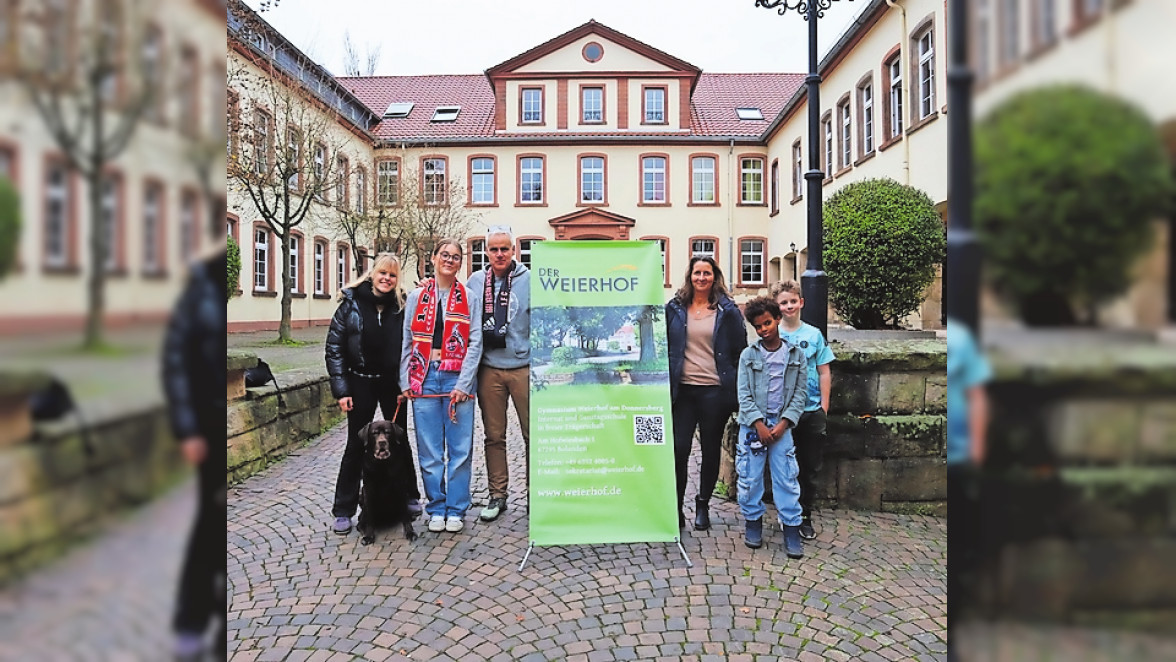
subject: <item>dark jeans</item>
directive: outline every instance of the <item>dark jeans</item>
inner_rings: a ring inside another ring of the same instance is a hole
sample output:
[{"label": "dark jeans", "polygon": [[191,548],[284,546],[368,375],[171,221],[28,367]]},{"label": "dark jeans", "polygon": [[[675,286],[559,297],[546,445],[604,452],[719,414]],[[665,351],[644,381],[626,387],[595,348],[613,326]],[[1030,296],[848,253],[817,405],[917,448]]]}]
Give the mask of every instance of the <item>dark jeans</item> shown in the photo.
[{"label": "dark jeans", "polygon": [[947,622],[949,633],[961,609],[967,610],[975,608],[976,572],[980,556],[978,547],[982,539],[980,500],[981,475],[978,469],[970,464],[963,463],[948,465],[947,473],[948,485],[948,541],[947,596]]},{"label": "dark jeans", "polygon": [[[396,412],[395,423],[403,429],[407,429],[407,404],[403,405],[397,413],[397,397],[400,393],[397,376],[384,376],[378,379],[362,378],[352,374],[347,377],[352,393],[352,409],[348,414],[348,439],[339,470],[332,512],[335,517],[353,517],[358,509],[364,444],[358,433],[373,420],[378,403],[385,417]],[[407,443],[397,447],[401,455],[400,461],[412,469],[413,482],[408,489],[409,498],[420,498],[420,493],[417,484],[417,472],[410,447]]]},{"label": "dark jeans", "polygon": [[699,482],[699,496],[706,499],[710,498],[714,490],[719,470],[721,442],[725,425],[731,413],[731,409],[724,405],[720,386],[701,386],[681,384],[672,406],[677,494],[679,509],[682,505],[687,482],[687,470],[695,429],[699,431],[699,441],[702,453]]},{"label": "dark jeans", "polygon": [[796,449],[796,455],[799,468],[800,502],[803,518],[810,517],[816,490],[816,477],[823,467],[824,448],[827,437],[827,416],[823,409],[803,412],[793,432],[793,438]]},{"label": "dark jeans", "polygon": [[225,523],[227,518],[226,497],[227,477],[226,470],[225,438],[205,437],[209,445],[209,453],[198,468],[198,510],[187,548],[181,575],[176,609],[173,620],[173,629],[178,632],[203,634],[215,613],[220,617],[220,629],[213,646],[224,646],[226,641],[225,608],[225,588],[217,580],[226,576],[226,555],[227,537]]}]

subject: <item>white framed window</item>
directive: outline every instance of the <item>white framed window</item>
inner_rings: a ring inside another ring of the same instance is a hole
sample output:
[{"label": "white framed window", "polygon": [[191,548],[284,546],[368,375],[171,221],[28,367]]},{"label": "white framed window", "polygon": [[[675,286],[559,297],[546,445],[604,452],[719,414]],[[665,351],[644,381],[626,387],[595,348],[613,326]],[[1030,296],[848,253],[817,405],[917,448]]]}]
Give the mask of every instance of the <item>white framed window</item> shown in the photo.
[{"label": "white framed window", "polygon": [[399,204],[399,160],[385,160],[378,163],[377,169],[378,205],[383,206],[393,206]]},{"label": "white framed window", "polygon": [[538,239],[519,239],[519,261],[530,269],[532,265],[532,250],[533,244],[542,240]]},{"label": "white framed window", "polygon": [[667,122],[665,107],[665,101],[666,89],[661,87],[651,87],[644,90],[644,123],[651,124],[662,124]]},{"label": "white framed window", "polygon": [[264,228],[258,227],[254,229],[254,289],[258,291],[263,291],[268,289],[268,274],[269,240],[270,233]]},{"label": "white framed window", "polygon": [[903,134],[903,85],[901,67],[901,58],[897,56],[887,64],[890,82],[889,87],[889,137],[894,138]]},{"label": "white framed window", "polygon": [[973,0],[974,23],[973,54],[974,60],[973,65],[977,82],[988,80],[992,74],[991,61],[992,15],[991,0]]},{"label": "white framed window", "polygon": [[289,261],[290,293],[299,293],[299,282],[300,250],[301,238],[292,234],[289,238]]},{"label": "white framed window", "polygon": [[666,158],[658,156],[648,156],[642,158],[642,200],[646,203],[663,203],[667,202],[666,191]]},{"label": "white framed window", "polygon": [[934,41],[934,30],[929,27],[917,38],[918,68],[918,79],[919,119],[923,119],[935,113],[935,85],[934,74],[935,64]]},{"label": "white framed window", "polygon": [[798,140],[792,144],[793,178],[792,177],[793,188],[793,199],[799,199],[803,196],[804,190],[804,171],[803,154],[801,142]]},{"label": "white framed window", "polygon": [[117,252],[116,247],[118,239],[117,217],[119,202],[119,188],[117,179],[110,175],[102,177],[100,205],[101,231],[105,234],[105,248],[106,252],[103,264],[107,272],[114,271],[117,267]]},{"label": "white framed window", "polygon": [[604,157],[580,157],[581,174],[580,201],[584,203],[603,203],[605,199],[604,194]]},{"label": "white framed window", "polygon": [[715,253],[716,243],[714,239],[696,238],[691,240],[691,260],[695,257],[706,257],[715,258]]},{"label": "white framed window", "polygon": [[1033,24],[1035,46],[1041,47],[1053,44],[1057,38],[1057,16],[1055,0],[1036,0],[1031,6],[1034,13],[1034,26]]},{"label": "white framed window", "polygon": [[520,186],[519,199],[521,203],[542,203],[544,199],[543,184],[543,177],[544,159],[540,157],[525,157],[520,160]]},{"label": "white framed window", "polygon": [[254,133],[254,168],[256,174],[265,175],[269,169],[268,155],[270,147],[270,118],[268,114],[258,109],[255,114]]},{"label": "white framed window", "polygon": [[779,209],[779,189],[780,185],[779,172],[779,164],[778,160],[774,160],[771,165],[771,179],[770,202],[770,207],[771,213],[776,213]]},{"label": "white framed window", "polygon": [[708,156],[696,156],[691,159],[692,177],[692,184],[691,201],[696,204],[712,204],[716,203],[715,176],[715,158]]},{"label": "white framed window", "polygon": [[852,166],[852,123],[850,105],[847,99],[837,106],[839,135],[839,169],[844,169]]},{"label": "white framed window", "polygon": [[428,158],[423,160],[423,189],[425,205],[443,205],[446,201],[446,160],[442,158]]},{"label": "white framed window", "polygon": [[[1016,63],[1020,55],[1021,5],[1021,0],[1000,0],[999,22],[1000,30],[1000,63],[1006,66]],[[922,59],[923,51],[922,39],[920,39],[920,58]]]},{"label": "white framed window", "polygon": [[314,245],[314,290],[315,294],[323,294],[325,291],[325,253],[326,245],[317,241]]},{"label": "white framed window", "polygon": [[531,123],[540,124],[543,122],[543,88],[523,88],[522,95],[521,123],[527,124]]},{"label": "white framed window", "polygon": [[491,204],[495,202],[494,196],[495,190],[495,159],[487,157],[478,157],[471,160],[471,203],[476,204]]},{"label": "white framed window", "polygon": [[764,284],[764,241],[759,239],[741,239],[740,244],[740,279],[742,284]]},{"label": "white framed window", "polygon": [[299,187],[299,181],[301,162],[301,148],[300,137],[297,131],[294,127],[288,127],[287,132],[286,166],[289,170],[290,174],[287,180],[288,189],[297,190]]},{"label": "white framed window", "polygon": [[834,168],[834,135],[832,125],[832,119],[831,115],[827,115],[822,120],[823,157],[824,175],[824,179],[832,179]]},{"label": "white framed window", "polygon": [[356,174],[356,195],[354,208],[357,213],[362,214],[366,213],[366,170],[363,168],[358,168]]},{"label": "white framed window", "polygon": [[450,105],[448,106],[438,106],[435,110],[433,117],[431,118],[431,122],[454,122],[458,117],[460,110],[460,106],[454,105]]},{"label": "white framed window", "polygon": [[741,177],[741,203],[746,204],[763,204],[763,159],[756,157],[745,157],[740,159]]},{"label": "white framed window", "polygon": [[863,156],[874,152],[873,94],[872,89],[872,81],[868,81],[858,88],[859,112],[859,120],[861,133],[860,140],[860,148]]},{"label": "white framed window", "polygon": [[315,191],[315,197],[320,201],[325,200],[325,187],[324,174],[326,154],[326,150],[324,146],[320,144],[316,144],[314,148],[313,158],[314,162],[313,166],[314,178],[313,186]]},{"label": "white framed window", "polygon": [[145,271],[154,272],[160,270],[161,264],[159,250],[159,234],[161,230],[162,198],[162,191],[159,184],[149,184],[145,187],[143,211],[143,267]]},{"label": "white framed window", "polygon": [[46,207],[45,230],[45,262],[48,267],[64,267],[68,262],[68,232],[70,199],[69,201],[68,171],[62,163],[53,163],[48,168],[46,174]]},{"label": "white framed window", "polygon": [[336,164],[337,168],[335,175],[335,201],[341,208],[345,209],[346,194],[349,175],[349,162],[344,156],[337,156]]},{"label": "white framed window", "polygon": [[347,248],[340,246],[336,246],[336,257],[337,285],[338,289],[342,289],[345,285],[347,281]]},{"label": "white framed window", "polygon": [[581,93],[582,123],[601,123],[604,121],[603,110],[603,88],[595,87],[583,87]]},{"label": "white framed window", "polygon": [[197,225],[197,196],[190,191],[186,191],[181,195],[179,236],[180,254],[183,260],[187,260],[195,254],[196,247],[194,242]]},{"label": "white framed window", "polygon": [[471,240],[469,247],[470,261],[470,274],[486,268],[489,264],[489,260],[486,254],[486,243],[484,238]]}]

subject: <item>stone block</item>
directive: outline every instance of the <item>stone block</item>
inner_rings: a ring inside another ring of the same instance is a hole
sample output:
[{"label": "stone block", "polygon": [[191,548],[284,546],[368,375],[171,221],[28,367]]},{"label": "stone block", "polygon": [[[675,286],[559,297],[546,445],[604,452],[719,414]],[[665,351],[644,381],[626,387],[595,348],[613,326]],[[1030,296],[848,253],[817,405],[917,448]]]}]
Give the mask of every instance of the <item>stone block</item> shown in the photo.
[{"label": "stone block", "polygon": [[319,421],[319,432],[327,430],[346,418],[346,414],[339,409],[336,402],[332,402],[323,406],[318,409]]},{"label": "stone block", "polygon": [[262,458],[264,454],[261,444],[259,432],[255,430],[238,435],[229,439],[227,449],[227,468],[234,469],[248,462]]},{"label": "stone block", "polygon": [[231,437],[269,423],[277,419],[278,413],[277,398],[269,398],[260,400],[239,400],[228,405],[226,412],[227,436]]},{"label": "stone block", "polygon": [[1169,538],[1136,538],[1128,539],[1075,541],[1073,551],[1078,572],[1072,591],[1072,605],[1079,608],[1124,609],[1155,607],[1171,607],[1176,604],[1176,573],[1172,572],[1172,561],[1176,556],[1176,540]]},{"label": "stone block", "polygon": [[946,374],[934,374],[926,377],[926,388],[924,404],[924,411],[931,413],[942,413],[947,411],[947,400],[946,389],[947,383]]},{"label": "stone block", "polygon": [[1050,408],[1048,425],[1050,441],[1054,451],[1063,463],[1083,464],[1088,463],[1127,463],[1134,460],[1141,427],[1140,405],[1132,400],[1086,399],[1076,399],[1057,403]]},{"label": "stone block", "polygon": [[1067,498],[1066,509],[1074,515],[1067,519],[1071,532],[1079,538],[1107,538],[1141,536],[1161,536],[1176,531],[1176,467],[1125,467],[1110,467],[1065,468],[1061,472],[1061,479],[1066,489]]},{"label": "stone block", "polygon": [[838,464],[838,500],[841,507],[850,509],[879,510],[881,505],[883,480],[882,472],[883,462],[878,459],[842,459]]},{"label": "stone block", "polygon": [[830,415],[873,413],[877,410],[877,402],[879,378],[877,373],[873,372],[863,373],[845,373],[832,369],[833,377],[830,395]]},{"label": "stone block", "polygon": [[814,495],[815,499],[836,499],[838,496],[838,477],[840,462],[832,458],[826,458],[824,464],[815,477],[816,490]]},{"label": "stone block", "polygon": [[307,384],[291,390],[282,392],[285,408],[284,413],[291,414],[308,410],[314,408],[320,399],[319,384]]},{"label": "stone block", "polygon": [[[93,463],[87,456],[83,440],[80,434],[75,432],[61,437],[40,440],[33,444],[34,457],[41,475],[44,479],[47,488],[76,480],[84,474]],[[102,435],[92,434],[95,438]]]},{"label": "stone block", "polygon": [[924,406],[926,386],[926,375],[922,373],[882,373],[878,377],[877,413],[914,413],[922,411]]},{"label": "stone block", "polygon": [[942,500],[947,498],[947,476],[945,459],[936,457],[891,458],[882,461],[882,475],[883,483],[881,498],[885,501],[923,501]]},{"label": "stone block", "polygon": [[864,420],[865,433],[862,437],[865,456],[885,458],[938,456],[944,453],[946,429],[946,414],[914,414],[912,415],[891,415],[872,417]]},{"label": "stone block", "polygon": [[318,412],[311,409],[294,414],[285,419],[289,427],[290,432],[284,445],[291,448],[296,446],[302,442],[317,436],[320,432]]},{"label": "stone block", "polygon": [[226,395],[229,402],[243,398],[246,393],[244,369],[229,369],[226,373]]},{"label": "stone block", "polygon": [[36,454],[36,450],[31,446],[27,444],[0,449],[0,504],[8,504],[29,496],[42,489],[45,481]]},{"label": "stone block", "polygon": [[856,416],[846,415],[830,415],[827,420],[827,439],[823,453],[828,457],[842,457],[859,458],[864,456],[865,450],[866,425],[865,420]]},{"label": "stone block", "polygon": [[1142,403],[1140,447],[1139,448],[1140,459],[1144,461],[1176,461],[1176,403],[1168,401],[1153,401]]},{"label": "stone block", "polygon": [[1019,545],[1007,545],[1001,549],[999,562],[998,599],[1003,617],[1042,619],[1060,622],[1067,612],[1075,585],[1082,581],[1082,575],[1069,541],[1055,538],[1046,538]]}]

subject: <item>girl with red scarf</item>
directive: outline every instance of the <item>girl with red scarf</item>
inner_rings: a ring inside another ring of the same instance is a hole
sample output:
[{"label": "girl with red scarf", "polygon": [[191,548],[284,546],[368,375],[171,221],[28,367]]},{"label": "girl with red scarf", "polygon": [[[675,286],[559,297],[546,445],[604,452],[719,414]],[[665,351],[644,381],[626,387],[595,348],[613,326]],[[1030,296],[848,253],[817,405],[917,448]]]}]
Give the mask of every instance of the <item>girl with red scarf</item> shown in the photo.
[{"label": "girl with red scarf", "polygon": [[482,351],[481,325],[471,325],[468,291],[456,278],[462,262],[462,246],[456,239],[441,239],[435,247],[432,256],[435,276],[410,293],[406,302],[400,379],[403,396],[412,400],[419,463],[427,500],[425,511],[429,518],[428,529],[433,532],[462,530],[464,514],[471,502],[472,449],[475,382]]}]

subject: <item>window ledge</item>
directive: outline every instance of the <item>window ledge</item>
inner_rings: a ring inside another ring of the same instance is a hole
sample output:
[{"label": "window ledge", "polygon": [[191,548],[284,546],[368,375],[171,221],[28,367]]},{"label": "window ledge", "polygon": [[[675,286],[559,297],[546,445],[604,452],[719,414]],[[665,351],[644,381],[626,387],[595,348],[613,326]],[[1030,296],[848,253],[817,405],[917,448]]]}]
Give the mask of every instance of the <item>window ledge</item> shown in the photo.
[{"label": "window ledge", "polygon": [[791,199],[789,204],[791,205],[795,205],[801,201],[803,200],[803,196],[796,196]]},{"label": "window ledge", "polygon": [[273,298],[277,298],[277,292],[270,290],[252,290],[252,296],[258,297]]},{"label": "window ledge", "polygon": [[156,269],[158,270],[144,271],[141,273],[141,277],[145,280],[166,280],[168,277],[168,273],[166,269]]},{"label": "window ledge", "polygon": [[834,173],[834,179],[838,178],[847,173],[851,171],[853,167],[852,164],[844,167]]},{"label": "window ledge", "polygon": [[638,207],[671,207],[673,203],[667,202],[645,202],[638,202]]},{"label": "window ledge", "polygon": [[938,119],[939,114],[937,110],[933,112],[907,128],[906,133],[908,136],[912,134]]},{"label": "window ledge", "polygon": [[745,202],[741,201],[737,203],[737,206],[742,207],[766,207],[768,206],[766,202]]},{"label": "window ledge", "polygon": [[872,151],[860,157],[858,160],[853,163],[854,167],[860,166],[863,163],[868,161],[876,156],[876,152]]},{"label": "window ledge", "polygon": [[904,134],[900,133],[887,139],[878,145],[877,151],[881,152],[898,143],[902,141]]},{"label": "window ledge", "polygon": [[42,268],[42,272],[47,275],[73,276],[81,273],[80,267],[76,265],[65,265],[63,266],[45,266]]},{"label": "window ledge", "polygon": [[291,294],[291,298],[296,299],[305,299],[307,295],[305,294],[307,293],[299,292],[292,292]]},{"label": "window ledge", "polygon": [[721,207],[721,204],[718,202],[699,202],[691,201],[687,203],[687,207]]},{"label": "window ledge", "polygon": [[546,207],[549,205],[545,202],[541,203],[529,202],[523,202],[519,203],[515,203],[513,207],[520,208],[535,207],[537,208],[542,207]]}]

